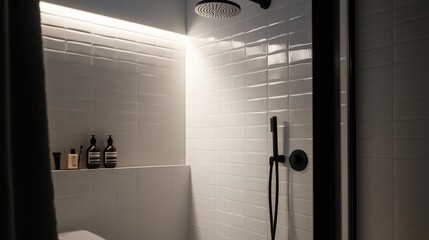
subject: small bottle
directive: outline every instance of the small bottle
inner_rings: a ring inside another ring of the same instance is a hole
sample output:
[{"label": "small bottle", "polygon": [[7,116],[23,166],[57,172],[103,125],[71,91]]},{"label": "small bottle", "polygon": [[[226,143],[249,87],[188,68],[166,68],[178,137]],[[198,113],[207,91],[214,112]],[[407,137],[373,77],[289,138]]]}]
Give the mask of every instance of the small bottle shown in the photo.
[{"label": "small bottle", "polygon": [[101,163],[101,154],[99,149],[96,145],[96,142],[95,135],[92,135],[92,137],[90,140],[90,145],[87,150],[87,154],[86,165],[88,169],[94,169],[99,167]]},{"label": "small bottle", "polygon": [[113,168],[116,166],[117,162],[117,153],[116,148],[111,144],[113,144],[113,140],[111,137],[111,135],[109,135],[109,137],[107,141],[108,145],[107,146],[104,150],[104,167],[109,168]]},{"label": "small bottle", "polygon": [[77,169],[78,167],[78,154],[76,154],[76,150],[75,149],[71,149],[70,152],[70,154],[68,154],[68,169]]}]

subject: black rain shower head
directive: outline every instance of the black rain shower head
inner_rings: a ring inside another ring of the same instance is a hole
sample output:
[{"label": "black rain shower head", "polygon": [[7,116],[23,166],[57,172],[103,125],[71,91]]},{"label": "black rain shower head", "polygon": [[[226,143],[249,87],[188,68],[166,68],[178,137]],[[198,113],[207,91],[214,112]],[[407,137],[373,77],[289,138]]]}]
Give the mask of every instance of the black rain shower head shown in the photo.
[{"label": "black rain shower head", "polygon": [[[237,3],[227,0],[203,0],[196,3],[195,7],[195,11],[198,15],[209,18],[224,18],[233,17],[237,15],[241,12],[241,7]],[[249,0],[259,4],[261,8],[266,9],[270,6],[272,0]]]}]

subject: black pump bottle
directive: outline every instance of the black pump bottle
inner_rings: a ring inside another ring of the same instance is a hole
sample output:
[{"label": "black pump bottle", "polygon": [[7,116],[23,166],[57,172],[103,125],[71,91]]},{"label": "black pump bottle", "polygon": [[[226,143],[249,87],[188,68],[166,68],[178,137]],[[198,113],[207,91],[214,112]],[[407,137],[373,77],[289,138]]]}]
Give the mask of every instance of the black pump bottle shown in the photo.
[{"label": "black pump bottle", "polygon": [[113,140],[111,137],[111,135],[109,135],[109,137],[107,141],[108,144],[104,151],[104,167],[109,168],[113,168],[116,166],[117,162],[117,153],[116,149],[113,145]]},{"label": "black pump bottle", "polygon": [[97,168],[100,166],[101,162],[101,154],[99,149],[96,145],[96,142],[95,135],[92,135],[92,137],[90,141],[91,145],[88,147],[87,152],[87,156],[86,165],[88,169],[92,169]]}]

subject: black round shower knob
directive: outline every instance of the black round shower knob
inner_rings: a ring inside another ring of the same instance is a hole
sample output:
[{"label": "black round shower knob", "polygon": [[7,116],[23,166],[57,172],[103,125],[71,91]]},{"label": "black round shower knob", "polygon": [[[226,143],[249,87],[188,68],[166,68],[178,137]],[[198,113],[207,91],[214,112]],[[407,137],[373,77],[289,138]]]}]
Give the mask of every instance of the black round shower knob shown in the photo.
[{"label": "black round shower knob", "polygon": [[308,158],[305,152],[301,150],[297,149],[299,150],[295,150],[290,154],[289,159],[290,166],[296,171],[302,171],[307,167],[308,163]]}]

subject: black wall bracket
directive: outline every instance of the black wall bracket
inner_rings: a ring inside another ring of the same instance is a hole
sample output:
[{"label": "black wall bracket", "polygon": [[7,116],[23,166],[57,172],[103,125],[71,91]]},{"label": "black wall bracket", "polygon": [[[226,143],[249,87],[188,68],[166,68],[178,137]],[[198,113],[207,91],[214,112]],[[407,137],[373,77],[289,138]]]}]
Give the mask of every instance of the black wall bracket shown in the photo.
[{"label": "black wall bracket", "polygon": [[271,3],[271,0],[249,0],[258,4],[259,4],[262,9],[268,9]]}]

